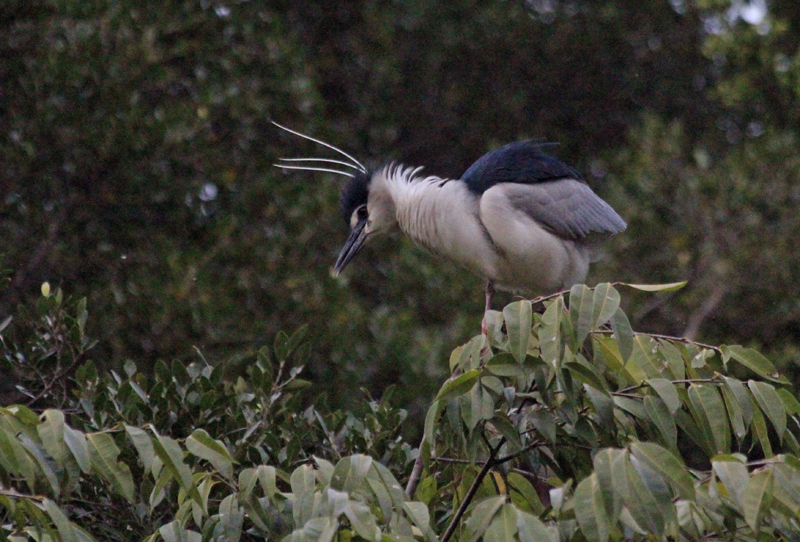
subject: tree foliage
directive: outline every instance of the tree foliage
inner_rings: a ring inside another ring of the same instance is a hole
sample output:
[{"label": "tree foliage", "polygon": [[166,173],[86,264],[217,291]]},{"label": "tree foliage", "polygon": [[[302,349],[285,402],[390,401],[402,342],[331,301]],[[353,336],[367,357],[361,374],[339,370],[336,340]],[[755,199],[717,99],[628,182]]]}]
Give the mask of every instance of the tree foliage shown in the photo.
[{"label": "tree foliage", "polygon": [[160,357],[190,359],[189,343],[220,359],[247,348],[255,352],[277,331],[307,323],[320,349],[306,367],[337,405],[346,405],[362,385],[377,395],[392,382],[421,391],[410,413],[419,416],[443,371],[436,362],[471,335],[480,317],[480,282],[400,241],[365,252],[346,277],[333,280],[328,272],[347,230],[337,213],[337,180],[327,175],[284,175],[271,166],[276,157],[321,151],[275,133],[270,118],[337,144],[364,160],[399,159],[439,175],[459,176],[479,155],[500,144],[527,137],[560,141],[559,157],[575,165],[632,226],[610,245],[606,259],[589,280],[691,281],[686,294],[661,300],[630,316],[638,327],[717,341],[758,342],[784,367],[794,359],[799,307],[785,292],[797,291],[796,230],[799,10],[794,0],[773,0],[760,22],[740,16],[745,3],[726,0],[560,0],[516,2],[460,0],[443,5],[414,2],[271,2],[10,0],[0,5],[0,159],[0,276],[8,286],[0,292],[0,320],[8,316],[44,282],[67,284],[106,317],[92,322],[99,344],[98,365],[118,368],[129,358],[150,372]]},{"label": "tree foliage", "polygon": [[[9,541],[136,540],[341,540],[403,541],[422,540],[572,541],[647,540],[796,540],[800,502],[800,405],[788,380],[758,351],[738,346],[712,346],[678,338],[633,332],[621,305],[619,290],[606,282],[593,289],[578,284],[568,293],[515,302],[489,314],[489,330],[452,351],[450,373],[427,411],[421,447],[413,448],[398,433],[406,412],[393,406],[388,393],[381,401],[367,400],[360,414],[329,409],[325,397],[308,397],[315,384],[299,379],[309,352],[302,329],[289,336],[279,332],[272,347],[211,366],[203,358],[191,365],[158,363],[153,376],[145,376],[129,361],[121,374],[96,370],[85,334],[86,302],[65,302],[61,290],[42,289],[39,341],[13,345],[4,330],[4,363],[26,374],[28,403],[0,407],[0,525]],[[682,287],[678,284],[662,286],[620,285],[650,292]],[[70,360],[81,362],[72,379],[60,368]],[[45,401],[60,405],[36,412]]]}]

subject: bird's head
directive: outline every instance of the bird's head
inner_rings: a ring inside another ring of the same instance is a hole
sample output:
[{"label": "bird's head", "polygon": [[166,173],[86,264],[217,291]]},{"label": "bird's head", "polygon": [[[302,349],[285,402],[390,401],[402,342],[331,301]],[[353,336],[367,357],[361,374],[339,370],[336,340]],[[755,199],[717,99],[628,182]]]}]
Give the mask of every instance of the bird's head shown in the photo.
[{"label": "bird's head", "polygon": [[397,223],[393,201],[385,187],[386,175],[389,165],[374,172],[360,172],[354,175],[342,190],[341,199],[341,210],[345,221],[349,224],[351,232],[343,247],[335,264],[333,273],[336,277],[359,252],[368,240],[389,232],[396,227]]},{"label": "bird's head", "polygon": [[351,232],[334,266],[333,275],[337,276],[363,247],[367,240],[391,231],[397,224],[394,209],[394,204],[386,188],[386,178],[392,166],[388,165],[371,172],[360,162],[344,151],[325,142],[293,130],[272,121],[274,125],[283,130],[326,147],[342,155],[347,161],[325,158],[280,158],[281,163],[273,164],[281,169],[320,171],[333,173],[348,177],[348,181],[341,193],[341,209],[346,222],[350,224]]}]

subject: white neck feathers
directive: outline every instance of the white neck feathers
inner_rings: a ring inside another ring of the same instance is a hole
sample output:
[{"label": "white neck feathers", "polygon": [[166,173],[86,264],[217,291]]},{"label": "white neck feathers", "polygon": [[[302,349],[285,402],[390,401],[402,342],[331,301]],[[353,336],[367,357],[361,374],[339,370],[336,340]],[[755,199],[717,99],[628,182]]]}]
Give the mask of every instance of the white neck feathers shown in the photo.
[{"label": "white neck feathers", "polygon": [[415,242],[422,245],[435,252],[440,252],[442,248],[442,230],[452,218],[453,213],[465,210],[458,208],[465,203],[462,198],[453,197],[452,189],[457,182],[435,176],[420,176],[421,167],[409,167],[398,164],[390,164],[377,172],[370,191],[384,189],[394,205],[397,224],[401,230]]}]

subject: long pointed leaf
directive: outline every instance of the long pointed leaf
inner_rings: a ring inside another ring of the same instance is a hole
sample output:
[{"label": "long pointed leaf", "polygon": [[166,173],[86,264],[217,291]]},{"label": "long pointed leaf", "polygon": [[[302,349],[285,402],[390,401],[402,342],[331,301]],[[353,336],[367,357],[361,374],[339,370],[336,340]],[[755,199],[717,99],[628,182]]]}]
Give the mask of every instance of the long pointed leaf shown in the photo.
[{"label": "long pointed leaf", "polygon": [[202,499],[197,488],[193,483],[191,470],[187,464],[183,461],[183,453],[178,443],[173,439],[169,437],[156,434],[156,438],[152,442],[156,453],[178,484],[198,505],[203,506]]},{"label": "long pointed leaf", "polygon": [[620,295],[616,289],[608,283],[601,283],[594,289],[593,306],[592,328],[596,329],[608,322],[616,312],[620,304]]},{"label": "long pointed leaf", "polygon": [[522,300],[507,305],[503,310],[503,316],[506,324],[506,328],[509,341],[509,348],[511,352],[520,364],[524,362],[527,353],[532,324],[532,309],[530,300]]},{"label": "long pointed leaf", "polygon": [[124,463],[117,461],[120,451],[109,433],[92,433],[87,435],[89,445],[91,464],[104,479],[109,482],[116,492],[128,500],[131,504],[135,504],[135,487],[129,467]]},{"label": "long pointed leaf", "polygon": [[576,343],[580,346],[593,328],[593,292],[586,286],[582,284],[576,284],[570,289],[569,303],[570,317],[573,327],[576,331]]},{"label": "long pointed leaf", "polygon": [[581,532],[589,542],[607,542],[609,535],[609,524],[601,490],[596,475],[592,475],[582,480],[575,490],[574,497],[574,507],[576,517],[581,528]]},{"label": "long pointed leaf", "polygon": [[769,384],[762,382],[750,380],[748,385],[756,401],[759,406],[771,421],[781,442],[786,428],[786,412],[782,402],[774,387]]}]

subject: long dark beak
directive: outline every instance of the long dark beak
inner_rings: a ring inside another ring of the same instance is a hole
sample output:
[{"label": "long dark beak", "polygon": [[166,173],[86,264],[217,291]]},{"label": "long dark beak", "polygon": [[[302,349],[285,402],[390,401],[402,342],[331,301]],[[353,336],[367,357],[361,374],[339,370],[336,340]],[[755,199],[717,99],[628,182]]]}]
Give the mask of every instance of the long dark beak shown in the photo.
[{"label": "long dark beak", "polygon": [[333,277],[338,276],[362,248],[369,234],[365,230],[367,219],[358,222],[353,228],[340,253],[333,270]]}]

